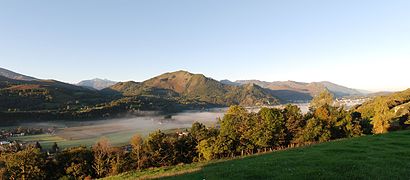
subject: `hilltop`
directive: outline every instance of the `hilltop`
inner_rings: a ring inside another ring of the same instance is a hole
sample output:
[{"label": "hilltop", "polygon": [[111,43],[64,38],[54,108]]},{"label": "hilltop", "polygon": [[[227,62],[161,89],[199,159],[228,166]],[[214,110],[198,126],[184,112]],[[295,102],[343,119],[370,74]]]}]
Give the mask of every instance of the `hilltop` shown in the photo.
[{"label": "hilltop", "polygon": [[279,81],[269,82],[257,80],[240,80],[233,82],[224,79],[223,83],[236,85],[251,84],[256,84],[264,88],[270,89],[273,95],[284,101],[290,100],[297,101],[308,101],[323,91],[328,90],[337,97],[354,96],[365,96],[367,91],[353,89],[330,82],[326,81],[309,83],[292,81]]},{"label": "hilltop", "polygon": [[105,79],[102,79],[97,78],[89,80],[84,80],[76,84],[79,86],[92,88],[97,90],[101,90],[105,88],[109,87],[117,83],[117,82]]},{"label": "hilltop", "polygon": [[220,106],[239,105],[251,106],[262,105],[277,104],[278,102],[276,98],[267,90],[259,86],[253,84],[237,86],[224,84],[211,78],[209,78],[201,74],[195,74],[185,71],[175,71],[177,72],[166,73],[140,83],[131,81],[122,83],[122,82],[105,89],[105,91],[115,91],[120,93],[125,96],[133,96],[146,95],[157,96],[165,98],[178,98],[182,101],[196,101]]}]

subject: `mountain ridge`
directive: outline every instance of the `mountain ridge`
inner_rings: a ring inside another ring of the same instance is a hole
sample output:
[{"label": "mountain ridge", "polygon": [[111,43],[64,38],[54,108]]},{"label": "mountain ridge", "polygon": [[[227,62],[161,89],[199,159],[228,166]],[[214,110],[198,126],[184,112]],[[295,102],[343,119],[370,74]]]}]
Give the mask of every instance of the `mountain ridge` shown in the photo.
[{"label": "mountain ridge", "polygon": [[[265,88],[272,90],[273,92],[278,91],[287,91],[290,93],[285,96],[290,96],[294,93],[300,93],[304,94],[299,100],[309,100],[313,97],[317,95],[324,90],[328,90],[332,93],[337,97],[354,96],[363,96],[367,95],[366,91],[350,88],[340,85],[328,81],[312,82],[310,83],[293,81],[287,80],[289,81],[277,81],[271,82],[256,80],[238,80],[234,82],[227,80],[223,80],[222,83],[231,84],[241,85],[246,84],[253,83]],[[283,95],[278,95],[278,96],[283,98]]]},{"label": "mountain ridge", "polygon": [[166,98],[174,97],[178,97],[185,100],[192,101],[192,100],[219,105],[224,105],[224,106],[237,104],[242,105],[252,105],[275,104],[279,101],[264,89],[258,86],[237,86],[227,85],[201,74],[195,74],[185,71],[176,71],[162,74],[147,80],[140,83],[134,82],[118,83],[104,90],[113,90],[121,93],[127,96],[134,95],[143,95],[145,92],[152,96],[153,92],[162,91],[167,93]]},{"label": "mountain ridge", "polygon": [[[224,107],[233,105],[252,106],[264,106],[275,105],[279,103],[289,103],[301,101],[305,102],[311,99],[313,94],[328,88],[319,83],[307,83],[292,81],[280,82],[272,85],[268,82],[254,80],[233,82],[226,80],[221,82],[201,74],[196,74],[185,71],[180,71],[165,73],[141,82],[130,81],[120,82],[101,90],[74,85],[54,80],[43,80],[35,78],[31,81],[25,81],[32,77],[20,81],[21,77],[29,77],[7,70],[8,75],[17,79],[12,79],[0,74],[0,120],[10,122],[14,120],[35,119],[78,119],[114,117],[123,113],[128,114],[143,111],[176,112],[189,109],[201,109],[215,107]],[[346,88],[329,82],[321,82],[328,84],[329,88],[335,90]],[[347,93],[357,93],[353,90],[349,88],[347,88]],[[271,87],[280,87],[275,89]]]},{"label": "mountain ridge", "polygon": [[76,85],[84,87],[92,88],[97,90],[101,90],[108,87],[113,85],[117,83],[117,82],[106,79],[95,78],[93,79],[80,81],[80,82],[76,84]]},{"label": "mountain ridge", "polygon": [[[5,72],[12,72],[9,74],[17,74],[18,78],[14,79],[0,75],[0,111],[8,111],[12,110],[17,111],[35,111],[47,109],[50,110],[56,110],[69,107],[70,105],[73,107],[75,106],[90,105],[103,102],[105,98],[102,94],[97,91],[82,87],[54,80],[43,80],[26,76],[7,70]],[[19,77],[24,77],[23,80]]]},{"label": "mountain ridge", "polygon": [[34,81],[39,80],[39,79],[32,77],[17,73],[10,70],[6,69],[0,67],[0,76],[1,76],[11,79],[17,80],[30,81]]}]

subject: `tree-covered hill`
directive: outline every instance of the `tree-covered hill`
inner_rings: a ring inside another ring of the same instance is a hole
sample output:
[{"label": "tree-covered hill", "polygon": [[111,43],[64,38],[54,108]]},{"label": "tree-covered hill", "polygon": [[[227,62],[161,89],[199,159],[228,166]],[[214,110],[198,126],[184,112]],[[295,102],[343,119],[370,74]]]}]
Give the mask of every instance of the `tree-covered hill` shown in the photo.
[{"label": "tree-covered hill", "polygon": [[[25,80],[13,79],[0,75],[0,112],[2,123],[22,119],[34,119],[41,120],[97,118],[109,118],[120,114],[137,112],[141,110],[150,110],[168,112],[174,112],[186,109],[200,109],[212,107],[220,107],[234,105],[241,105],[248,106],[277,104],[278,100],[270,94],[269,90],[265,89],[253,84],[240,86],[226,85],[200,74],[194,74],[184,71],[176,71],[178,72],[167,73],[143,82],[136,82],[130,81],[117,83],[107,88],[100,90],[84,87],[74,85],[53,80],[42,80],[34,78],[29,81]],[[14,73],[22,77],[30,77]]]},{"label": "tree-covered hill", "polygon": [[61,82],[52,80],[41,80],[27,81],[11,79],[0,76],[0,111],[27,111],[50,110],[56,110],[64,108],[71,108],[68,106],[76,107],[92,105],[107,101],[108,99],[96,90],[92,90]]},{"label": "tree-covered hill", "polygon": [[133,82],[124,82],[118,83],[102,91],[116,91],[121,93],[125,96],[153,95],[169,99],[170,98],[177,98],[181,101],[194,101],[223,106],[236,105],[242,105],[249,106],[274,104],[278,103],[277,99],[266,89],[256,85],[250,85],[236,86],[224,84],[200,74],[194,74],[184,71],[176,71],[178,72],[166,73],[150,79],[141,83]]},{"label": "tree-covered hill", "polygon": [[383,96],[378,96],[367,102],[357,107],[356,110],[361,113],[363,118],[369,119],[373,123],[375,133],[383,133],[392,130],[407,128],[410,124],[409,125],[410,111],[410,89],[407,90]]},{"label": "tree-covered hill", "polygon": [[362,96],[366,94],[365,91],[358,90],[339,85],[328,81],[316,82],[309,83],[292,81],[281,81],[269,82],[257,80],[241,80],[234,82],[226,81],[225,79],[224,83],[232,84],[232,83],[241,85],[246,84],[256,84],[260,86],[271,90],[271,94],[280,99],[284,102],[295,101],[309,101],[315,96],[319,95],[322,91],[327,90],[329,91],[337,97],[352,96]]}]

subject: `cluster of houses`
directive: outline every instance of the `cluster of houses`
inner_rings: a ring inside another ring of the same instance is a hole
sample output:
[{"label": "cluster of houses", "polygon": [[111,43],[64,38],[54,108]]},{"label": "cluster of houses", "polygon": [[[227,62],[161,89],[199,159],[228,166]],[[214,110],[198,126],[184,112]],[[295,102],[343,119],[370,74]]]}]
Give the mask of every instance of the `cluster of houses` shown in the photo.
[{"label": "cluster of houses", "polygon": [[181,137],[182,136],[188,136],[189,134],[189,132],[185,131],[181,131],[183,132],[176,132],[177,135]]},{"label": "cluster of houses", "polygon": [[348,108],[350,108],[357,105],[362,104],[367,101],[371,99],[367,97],[362,97],[364,98],[339,98],[335,100],[335,104],[342,105],[343,105]]},{"label": "cluster of houses", "polygon": [[16,140],[14,138],[31,135],[48,134],[54,134],[55,132],[55,128],[49,128],[45,129],[41,128],[23,128],[19,127],[17,128],[1,129],[0,132],[0,152],[6,151],[10,151],[12,149],[26,146],[28,144],[27,143]]},{"label": "cluster of houses", "polygon": [[40,128],[25,128],[17,127],[19,128],[1,129],[0,132],[0,140],[9,139],[7,138],[15,137],[19,137],[29,135],[48,134],[54,134],[55,132],[55,128],[46,128],[48,129]]},{"label": "cluster of houses", "polygon": [[13,137],[19,137],[24,136],[27,134],[23,132],[21,133],[16,133],[10,132],[6,130],[2,130],[0,135],[0,139],[7,139]]}]

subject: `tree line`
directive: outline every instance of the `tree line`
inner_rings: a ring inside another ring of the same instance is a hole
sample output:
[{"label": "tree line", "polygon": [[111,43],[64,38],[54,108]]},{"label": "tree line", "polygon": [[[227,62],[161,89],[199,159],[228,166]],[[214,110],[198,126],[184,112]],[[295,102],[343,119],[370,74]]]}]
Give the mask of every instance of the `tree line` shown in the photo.
[{"label": "tree line", "polygon": [[194,123],[190,129],[182,133],[167,134],[161,131],[155,131],[145,138],[135,134],[131,139],[128,148],[111,146],[107,138],[102,138],[92,148],[82,147],[75,147],[60,151],[55,143],[52,155],[47,155],[40,150],[41,146],[37,145],[13,152],[0,154],[1,177],[5,179],[85,179],[100,178],[134,170],[142,170],[147,168],[169,166],[225,158],[250,155],[258,153],[318,143],[343,138],[348,138],[371,134],[377,129],[368,118],[362,118],[361,113],[354,110],[347,110],[343,107],[333,106],[333,96],[327,91],[312,100],[309,112],[305,115],[301,112],[300,108],[294,105],[288,105],[282,109],[272,108],[263,108],[256,112],[250,112],[240,106],[230,106],[223,118],[219,119],[216,127],[208,127],[198,122]]}]

